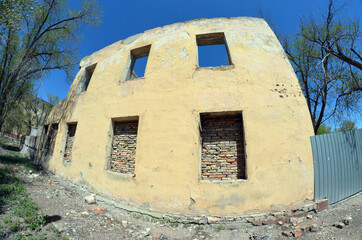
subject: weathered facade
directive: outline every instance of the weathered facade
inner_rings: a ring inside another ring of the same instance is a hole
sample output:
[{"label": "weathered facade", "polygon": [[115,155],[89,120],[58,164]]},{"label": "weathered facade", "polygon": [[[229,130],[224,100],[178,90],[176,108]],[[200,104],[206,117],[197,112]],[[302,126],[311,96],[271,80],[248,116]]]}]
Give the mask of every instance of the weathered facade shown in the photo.
[{"label": "weathered facade", "polygon": [[[232,18],[202,19],[156,28],[115,43],[83,59],[80,64],[80,69],[69,91],[67,98],[56,105],[48,119],[47,126],[48,132],[44,137],[46,153],[41,156],[46,167],[57,174],[84,185],[98,193],[108,195],[145,211],[191,214],[207,214],[224,216],[255,211],[267,211],[278,206],[285,207],[313,197],[313,168],[312,153],[309,137],[314,134],[305,100],[295,74],[276,37],[263,19],[241,17]],[[201,45],[225,44],[228,56],[228,65],[215,67],[198,67],[198,49]],[[148,59],[144,77],[138,77],[133,68],[136,61],[146,55]]]}]

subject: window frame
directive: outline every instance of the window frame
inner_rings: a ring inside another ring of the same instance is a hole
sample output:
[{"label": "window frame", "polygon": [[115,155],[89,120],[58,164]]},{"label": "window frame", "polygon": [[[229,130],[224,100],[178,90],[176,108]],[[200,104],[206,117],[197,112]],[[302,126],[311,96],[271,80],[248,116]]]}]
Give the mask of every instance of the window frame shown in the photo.
[{"label": "window frame", "polygon": [[[197,34],[196,36],[197,56],[197,62],[198,68],[220,68],[223,66],[234,66],[230,52],[224,32],[214,32],[212,33]],[[200,66],[199,57],[199,47],[202,46],[211,46],[214,45],[224,45],[225,47],[228,60],[228,65],[210,66],[202,67]]]}]

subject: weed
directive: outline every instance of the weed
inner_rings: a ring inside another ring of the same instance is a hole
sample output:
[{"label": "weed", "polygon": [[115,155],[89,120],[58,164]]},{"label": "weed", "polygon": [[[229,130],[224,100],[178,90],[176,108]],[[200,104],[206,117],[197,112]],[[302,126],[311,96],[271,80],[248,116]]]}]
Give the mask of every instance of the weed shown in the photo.
[{"label": "weed", "polygon": [[26,170],[35,170],[37,169],[35,165],[28,159],[23,157],[18,153],[14,153],[14,152],[10,154],[12,155],[0,156],[0,163],[5,164],[12,169],[12,168],[16,167],[18,168],[20,167]]},{"label": "weed", "polygon": [[57,238],[58,236],[58,239],[61,235],[61,233],[62,231],[56,228],[54,225],[50,224],[46,229],[48,231],[54,232]]},{"label": "weed", "polygon": [[[0,208],[4,213],[2,219],[8,231],[14,234],[9,236],[10,239],[19,240],[27,239],[32,240],[40,240],[47,239],[45,235],[33,237],[31,231],[40,231],[46,223],[49,217],[38,214],[38,207],[29,196],[23,183],[16,177],[12,168],[6,161],[10,161],[10,157],[6,158],[0,155],[0,163],[5,163],[5,169],[0,167]],[[60,231],[54,229],[54,232],[58,239],[60,236]],[[15,159],[15,162],[22,160],[24,158],[17,158],[11,157],[11,159]],[[30,230],[30,232],[18,233],[21,230]],[[19,218],[24,218],[24,223],[21,223]],[[4,212],[3,209],[6,207],[8,210]],[[16,167],[20,167],[20,165]]]},{"label": "weed", "polygon": [[222,230],[225,230],[225,226],[220,224],[219,226],[218,224],[215,230],[218,232]]},{"label": "weed", "polygon": [[136,219],[138,219],[142,218],[142,214],[138,213],[133,213],[131,216]]},{"label": "weed", "polygon": [[167,222],[166,219],[162,218],[160,219],[159,220],[160,224],[165,224]]},{"label": "weed", "polygon": [[170,226],[173,227],[178,227],[179,225],[179,223],[177,222],[170,222]]},{"label": "weed", "polygon": [[33,222],[29,223],[29,228],[35,231],[40,231],[43,226],[45,225],[46,221],[46,216],[44,216],[40,215],[42,216],[37,216]]},{"label": "weed", "polygon": [[204,227],[200,225],[198,225],[194,228],[197,230],[204,230]]},{"label": "weed", "polygon": [[10,231],[15,232],[19,231],[21,229],[20,222],[21,221],[17,220],[11,223],[9,229],[10,227]]},{"label": "weed", "polygon": [[41,235],[41,236],[34,237],[30,237],[29,240],[46,240],[47,239],[45,235]]},{"label": "weed", "polygon": [[184,223],[183,226],[183,228],[188,228],[192,225],[189,223]]},{"label": "weed", "polygon": [[11,224],[12,222],[12,216],[10,215],[6,215],[8,216],[5,216],[3,220],[5,224]]}]

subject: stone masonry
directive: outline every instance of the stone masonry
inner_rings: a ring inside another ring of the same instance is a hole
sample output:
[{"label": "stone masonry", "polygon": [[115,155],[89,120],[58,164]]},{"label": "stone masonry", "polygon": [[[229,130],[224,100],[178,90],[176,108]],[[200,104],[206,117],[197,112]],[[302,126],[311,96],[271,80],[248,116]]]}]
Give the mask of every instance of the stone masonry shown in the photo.
[{"label": "stone masonry", "polygon": [[72,150],[76,128],[77,124],[76,123],[74,124],[68,124],[68,129],[66,143],[63,159],[63,160],[67,162],[71,162],[72,158]]},{"label": "stone masonry", "polygon": [[136,151],[137,137],[138,121],[131,121],[127,122],[114,122],[114,134],[112,142],[112,147],[110,169],[112,171],[120,173],[130,173],[134,174],[135,166],[135,157]]},{"label": "stone masonry", "polygon": [[202,133],[201,131],[202,144],[201,180],[229,180],[244,179],[246,178],[245,169],[245,165],[244,142],[242,117],[240,113],[239,115],[225,116],[201,116]]}]

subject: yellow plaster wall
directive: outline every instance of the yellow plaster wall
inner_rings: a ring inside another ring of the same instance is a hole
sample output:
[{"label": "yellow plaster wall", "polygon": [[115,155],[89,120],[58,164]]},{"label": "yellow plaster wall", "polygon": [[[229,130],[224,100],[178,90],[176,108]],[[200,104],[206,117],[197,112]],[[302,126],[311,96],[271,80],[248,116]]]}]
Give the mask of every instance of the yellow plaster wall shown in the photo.
[{"label": "yellow plaster wall", "polygon": [[[294,72],[277,39],[263,19],[240,17],[234,18],[201,19],[157,28],[115,43],[83,59],[80,64],[81,68],[74,81],[66,99],[56,105],[47,122],[60,122],[53,156],[46,164],[49,170],[87,186],[96,192],[107,194],[141,208],[153,211],[198,214],[241,214],[250,210],[267,211],[274,205],[286,205],[313,198],[313,164],[310,140],[313,130],[306,103]],[[247,160],[247,180],[240,180],[227,183],[218,183],[199,180],[200,163],[199,122],[199,112],[243,111]],[[139,116],[135,173],[135,178],[110,172],[106,167],[110,149],[111,129],[111,118]],[[198,68],[196,34],[224,32],[233,65],[219,68]],[[122,78],[131,49],[152,44],[144,78],[125,82]],[[73,148],[72,162],[70,166],[62,164],[62,150],[65,140],[67,122],[78,122]],[[87,91],[77,94],[78,84],[85,72],[85,67],[97,63]],[[196,202],[191,206],[190,197]]]}]

